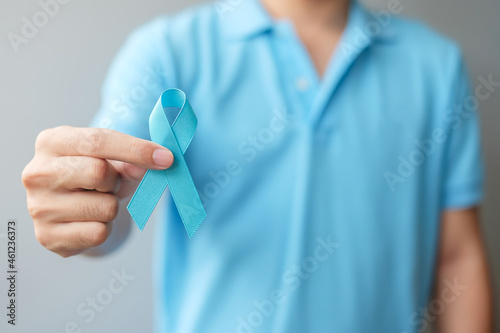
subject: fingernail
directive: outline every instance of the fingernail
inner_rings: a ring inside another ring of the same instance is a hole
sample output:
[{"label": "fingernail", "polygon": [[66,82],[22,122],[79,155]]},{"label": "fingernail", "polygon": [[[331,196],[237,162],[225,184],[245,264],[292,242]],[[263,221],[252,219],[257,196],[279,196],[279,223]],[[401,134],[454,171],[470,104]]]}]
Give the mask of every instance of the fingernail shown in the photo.
[{"label": "fingernail", "polygon": [[173,155],[169,150],[163,149],[158,149],[154,151],[153,156],[153,160],[156,165],[160,167],[168,168],[173,162]]}]

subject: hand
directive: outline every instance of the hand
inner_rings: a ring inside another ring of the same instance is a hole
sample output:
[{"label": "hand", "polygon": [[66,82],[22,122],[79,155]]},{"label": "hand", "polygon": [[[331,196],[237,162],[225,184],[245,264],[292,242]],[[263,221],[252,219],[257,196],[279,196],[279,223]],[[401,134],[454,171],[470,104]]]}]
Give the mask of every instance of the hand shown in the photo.
[{"label": "hand", "polygon": [[86,249],[100,245],[107,239],[111,231],[112,221],[116,216],[118,211],[119,199],[126,198],[132,194],[147,169],[166,169],[173,164],[173,155],[169,150],[155,143],[130,136],[112,130],[91,128],[76,128],[64,126],[42,131],[36,141],[34,158],[25,168],[22,175],[22,180],[27,192],[28,210],[33,219],[36,238],[45,247],[65,258],[82,252]]}]

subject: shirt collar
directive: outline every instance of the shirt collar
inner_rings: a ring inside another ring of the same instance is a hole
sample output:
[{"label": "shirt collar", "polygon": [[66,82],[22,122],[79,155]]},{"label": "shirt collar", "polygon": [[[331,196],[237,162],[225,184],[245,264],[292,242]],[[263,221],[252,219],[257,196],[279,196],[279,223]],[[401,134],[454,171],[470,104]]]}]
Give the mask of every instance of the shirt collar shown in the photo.
[{"label": "shirt collar", "polygon": [[[225,3],[216,9],[222,22],[223,29],[226,36],[231,40],[246,39],[272,30],[275,23],[273,19],[265,9],[259,0],[242,0],[230,5]],[[396,31],[392,28],[390,23],[394,19],[389,16],[388,23],[383,21],[380,15],[372,11],[370,12],[365,8],[356,0],[351,0],[348,21],[342,39],[345,41],[359,42],[365,44],[369,44],[375,41],[391,41],[396,35]]]},{"label": "shirt collar", "polygon": [[[223,6],[217,7],[218,14],[222,22],[223,29],[225,34],[229,39],[234,40],[249,38],[272,29],[274,23],[272,18],[264,8],[259,0],[241,0],[239,1],[232,1],[236,4],[231,5],[224,3]],[[220,5],[221,3],[215,5]]]},{"label": "shirt collar", "polygon": [[396,37],[396,33],[391,24],[395,16],[387,11],[387,15],[372,10],[368,11],[365,7],[356,0],[352,0],[350,5],[348,21],[343,34],[342,40],[345,42],[352,42],[350,43],[363,42],[369,44],[372,42],[382,42],[389,41]]}]

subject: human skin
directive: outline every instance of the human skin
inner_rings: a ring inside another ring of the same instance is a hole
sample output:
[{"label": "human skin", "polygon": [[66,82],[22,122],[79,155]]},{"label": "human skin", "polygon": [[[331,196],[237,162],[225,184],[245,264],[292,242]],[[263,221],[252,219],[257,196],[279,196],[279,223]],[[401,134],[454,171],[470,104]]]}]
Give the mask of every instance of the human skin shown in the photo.
[{"label": "human skin", "polygon": [[[44,131],[38,137],[35,147],[35,157],[25,168],[22,178],[27,191],[28,208],[33,220],[37,239],[45,247],[64,257],[71,256],[104,243],[111,231],[111,221],[116,217],[119,200],[130,196],[147,169],[166,169],[172,164],[173,158],[170,152],[157,144],[125,135],[114,131],[85,128],[74,128],[65,126]],[[442,212],[440,241],[436,267],[436,297],[440,297],[440,292],[446,287],[444,282],[457,280],[467,285],[467,290],[448,305],[445,312],[433,319],[440,333],[492,333],[492,299],[487,260],[480,231],[477,208],[446,210]],[[347,20],[349,0],[262,0],[262,4],[275,19],[287,18],[293,22],[297,34],[307,51],[317,71],[318,78],[322,77],[341,36]],[[155,163],[153,155],[158,149],[163,152],[162,163]]]},{"label": "human skin", "polygon": [[169,150],[157,144],[108,129],[82,128],[63,126],[43,131],[39,134],[35,144],[35,156],[25,168],[22,174],[22,180],[27,192],[27,203],[29,212],[33,219],[35,234],[39,242],[48,249],[64,257],[68,257],[82,252],[87,249],[103,244],[110,234],[112,223],[118,212],[119,200],[130,196],[147,169],[167,169],[173,162],[173,155]]},{"label": "human skin", "polygon": [[[468,288],[450,303],[442,314],[430,319],[439,333],[488,333],[493,332],[492,307],[492,293],[487,260],[480,230],[479,216],[477,206],[463,209],[449,209],[442,212],[441,221],[441,232],[435,273],[435,295],[433,299],[439,299],[448,282],[457,280]],[[317,71],[318,77],[322,77],[327,66],[332,53],[336,47],[346,23],[349,0],[262,0],[263,4],[275,19],[288,18],[292,20],[296,31],[304,46],[308,51]]]}]

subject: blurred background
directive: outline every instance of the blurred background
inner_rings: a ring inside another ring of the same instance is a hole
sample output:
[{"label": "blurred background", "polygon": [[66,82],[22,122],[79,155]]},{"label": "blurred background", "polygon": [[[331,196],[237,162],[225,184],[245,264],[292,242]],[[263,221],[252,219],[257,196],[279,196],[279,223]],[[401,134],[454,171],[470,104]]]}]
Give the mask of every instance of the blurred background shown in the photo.
[{"label": "blurred background", "polygon": [[[59,125],[86,126],[99,105],[99,89],[111,60],[126,37],[136,26],[162,13],[172,13],[202,1],[106,0],[62,0],[59,10],[15,52],[8,39],[8,33],[21,34],[24,17],[31,18],[41,10],[38,0],[10,1],[0,0],[0,110],[2,117],[0,124],[0,272],[6,272],[6,227],[8,219],[16,219],[18,223],[18,315],[16,328],[7,325],[2,309],[0,332],[44,332],[49,333],[84,332],[152,332],[151,246],[154,227],[147,228],[142,234],[133,227],[125,244],[118,250],[103,258],[79,257],[64,259],[46,250],[36,241],[31,220],[26,208],[25,192],[21,182],[21,171],[33,156],[35,138],[41,130]],[[494,81],[500,82],[500,0],[401,0],[404,16],[417,18],[459,42],[464,50],[473,86],[479,82],[478,77],[492,75]],[[487,99],[480,102],[484,147],[487,169],[486,196],[482,212],[482,229],[487,244],[495,286],[496,300],[500,298],[500,88]],[[386,8],[388,0],[367,0],[363,3],[373,8]],[[7,281],[3,277],[0,281],[0,305],[6,300]],[[119,293],[109,293],[117,275],[124,277]],[[102,301],[96,309],[89,305],[96,298]],[[500,318],[500,307],[496,307],[497,324]],[[218,0],[222,2],[233,3],[237,0]],[[121,213],[122,219],[128,219],[127,214]]]}]

